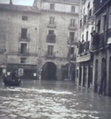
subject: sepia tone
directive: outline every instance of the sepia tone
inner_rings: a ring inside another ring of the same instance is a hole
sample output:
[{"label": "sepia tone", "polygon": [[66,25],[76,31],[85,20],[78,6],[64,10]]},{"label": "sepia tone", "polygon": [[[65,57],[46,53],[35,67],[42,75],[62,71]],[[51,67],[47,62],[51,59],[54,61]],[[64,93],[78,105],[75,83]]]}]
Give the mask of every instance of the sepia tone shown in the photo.
[{"label": "sepia tone", "polygon": [[111,117],[110,109],[111,109],[110,99],[111,95],[111,62],[111,0],[34,0],[32,5],[28,6],[21,4],[17,4],[12,0],[7,1],[1,1],[0,6],[0,78],[0,119],[60,119],[110,119]]}]

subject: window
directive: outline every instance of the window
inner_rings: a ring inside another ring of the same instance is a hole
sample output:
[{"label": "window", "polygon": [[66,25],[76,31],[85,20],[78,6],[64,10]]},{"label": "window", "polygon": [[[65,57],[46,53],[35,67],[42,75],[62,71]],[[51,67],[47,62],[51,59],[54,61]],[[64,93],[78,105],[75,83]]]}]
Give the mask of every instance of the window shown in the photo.
[{"label": "window", "polygon": [[20,52],[20,53],[25,54],[23,53],[27,53],[27,44],[25,43],[21,43]]},{"label": "window", "polygon": [[50,45],[48,45],[48,55],[52,56],[53,54],[53,50],[54,46]]},{"label": "window", "polygon": [[22,63],[26,63],[26,58],[21,58],[20,61]]},{"label": "window", "polygon": [[72,43],[74,41],[75,33],[76,32],[70,32],[70,39]]},{"label": "window", "polygon": [[89,33],[87,30],[86,35],[86,41],[88,41],[88,37]]},{"label": "window", "polygon": [[51,43],[55,43],[56,41],[56,36],[54,32],[54,30],[49,30],[49,32],[47,36],[47,42]]},{"label": "window", "polygon": [[68,56],[73,57],[74,53],[74,47],[69,47],[69,49]]},{"label": "window", "polygon": [[107,24],[106,26],[107,16],[105,14],[103,17],[103,29],[105,32],[106,28]]},{"label": "window", "polygon": [[55,9],[55,6],[52,2],[50,5],[50,9],[53,10]]},{"label": "window", "polygon": [[21,38],[22,38],[26,39],[27,37],[27,29],[26,28],[22,28],[21,31]]},{"label": "window", "polygon": [[26,16],[22,16],[22,20],[26,21],[27,19],[28,21],[28,17]]},{"label": "window", "polygon": [[71,47],[70,52],[70,54],[74,54],[74,47]]},{"label": "window", "polygon": [[49,30],[49,34],[54,34],[54,30]]},{"label": "window", "polygon": [[88,15],[88,17],[91,17],[92,15],[92,9],[90,9]]},{"label": "window", "polygon": [[82,36],[82,42],[84,39],[84,33]]},{"label": "window", "polygon": [[99,20],[97,26],[97,32],[100,33],[100,30],[101,20]]},{"label": "window", "polygon": [[108,21],[109,21],[108,24],[108,28],[111,29],[111,12],[110,10]]},{"label": "window", "polygon": [[75,6],[72,6],[71,8],[71,12],[75,12]]},{"label": "window", "polygon": [[82,18],[80,21],[80,29],[82,26]]},{"label": "window", "polygon": [[55,18],[54,17],[50,17],[50,21],[49,22],[50,24],[54,24],[55,20]]},{"label": "window", "polygon": [[84,24],[86,24],[87,18],[86,14],[85,16],[84,14]]},{"label": "window", "polygon": [[71,19],[70,22],[70,26],[73,26],[74,28],[75,24],[75,19]]},{"label": "window", "polygon": [[90,3],[89,1],[87,8],[89,9],[90,7]]}]

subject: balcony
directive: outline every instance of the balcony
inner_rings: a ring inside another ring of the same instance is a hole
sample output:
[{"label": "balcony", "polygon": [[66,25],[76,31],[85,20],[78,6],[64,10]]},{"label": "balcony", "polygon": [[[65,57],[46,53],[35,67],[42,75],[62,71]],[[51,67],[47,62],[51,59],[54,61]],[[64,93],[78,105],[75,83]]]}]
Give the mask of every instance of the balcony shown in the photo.
[{"label": "balcony", "polygon": [[49,43],[56,43],[56,35],[54,34],[48,34],[47,36],[47,40],[45,40]]},{"label": "balcony", "polygon": [[76,30],[78,28],[74,25],[75,26],[69,25],[68,29],[71,30]]},{"label": "balcony", "polygon": [[50,23],[46,26],[49,28],[56,28],[56,23],[52,23],[54,24]]},{"label": "balcony", "polygon": [[69,52],[67,57],[68,61],[76,61],[76,55],[75,54],[71,54]]},{"label": "balcony", "polygon": [[23,37],[21,36],[19,37],[19,41],[28,42],[30,41],[30,35],[25,36],[27,37]]},{"label": "balcony", "polygon": [[73,38],[69,37],[67,41],[67,44],[70,45],[75,45],[75,38]]},{"label": "balcony", "polygon": [[55,59],[56,57],[54,53],[52,54],[50,54],[46,53],[45,58],[48,59]]},{"label": "balcony", "polygon": [[78,45],[79,52],[78,50],[78,54],[82,56],[83,55],[87,55],[89,52],[89,41],[83,42],[85,41],[80,42],[79,40],[77,47]]},{"label": "balcony", "polygon": [[105,48],[106,42],[105,34],[104,33],[100,34],[99,34],[94,31],[92,34],[92,38],[91,49],[93,51],[101,50]]},{"label": "balcony", "polygon": [[8,55],[14,55],[18,56],[16,55],[21,56],[37,56],[37,53],[30,53],[27,51],[28,52],[23,52],[23,53],[19,51],[18,52],[16,51],[14,52],[8,52]]},{"label": "balcony", "polygon": [[91,54],[89,52],[88,54],[80,56],[77,56],[76,61],[77,63],[86,62],[91,60]]},{"label": "balcony", "polygon": [[88,15],[88,23],[89,25],[93,25],[94,23],[94,16],[92,16]]},{"label": "balcony", "polygon": [[29,52],[19,52],[18,55],[23,56],[29,56],[30,55]]}]

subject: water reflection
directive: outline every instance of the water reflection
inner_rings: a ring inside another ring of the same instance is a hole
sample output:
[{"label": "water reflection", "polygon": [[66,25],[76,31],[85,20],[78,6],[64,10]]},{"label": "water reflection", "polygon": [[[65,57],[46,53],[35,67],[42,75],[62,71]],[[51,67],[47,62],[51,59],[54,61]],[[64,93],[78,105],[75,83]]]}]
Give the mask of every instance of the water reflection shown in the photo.
[{"label": "water reflection", "polygon": [[107,119],[111,118],[111,111],[110,113],[111,107],[111,99],[107,97],[97,95],[90,90],[82,89],[77,89],[77,87],[70,81],[71,82],[65,81],[66,82],[58,81],[38,81],[34,80],[32,81],[28,81],[24,80],[21,87],[4,87],[2,84],[0,87],[0,119]]}]

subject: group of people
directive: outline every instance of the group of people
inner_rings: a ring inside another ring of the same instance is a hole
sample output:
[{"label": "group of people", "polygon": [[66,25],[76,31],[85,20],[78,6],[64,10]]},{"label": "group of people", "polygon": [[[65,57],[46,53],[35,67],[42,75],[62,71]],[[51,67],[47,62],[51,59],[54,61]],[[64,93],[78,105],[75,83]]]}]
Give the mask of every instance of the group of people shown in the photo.
[{"label": "group of people", "polygon": [[78,52],[79,54],[86,53],[87,53],[87,52],[89,49],[89,41],[88,40],[86,41],[82,40],[82,42],[80,41],[79,40],[78,45],[79,51]]}]

